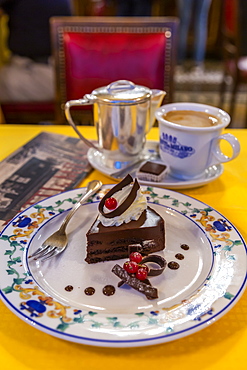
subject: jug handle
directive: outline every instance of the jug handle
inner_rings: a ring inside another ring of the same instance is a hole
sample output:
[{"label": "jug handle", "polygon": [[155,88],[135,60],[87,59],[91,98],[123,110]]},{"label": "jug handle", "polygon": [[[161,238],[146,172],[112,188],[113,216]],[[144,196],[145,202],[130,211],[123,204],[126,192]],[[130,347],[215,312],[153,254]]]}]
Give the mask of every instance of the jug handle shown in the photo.
[{"label": "jug handle", "polygon": [[85,95],[83,99],[71,100],[65,103],[65,115],[67,120],[72,127],[83,142],[88,146],[97,150],[97,151],[100,149],[84,137],[78,129],[75,124],[70,113],[70,108],[73,106],[89,105],[94,103],[95,102],[94,99],[90,99],[90,97],[86,95]]}]

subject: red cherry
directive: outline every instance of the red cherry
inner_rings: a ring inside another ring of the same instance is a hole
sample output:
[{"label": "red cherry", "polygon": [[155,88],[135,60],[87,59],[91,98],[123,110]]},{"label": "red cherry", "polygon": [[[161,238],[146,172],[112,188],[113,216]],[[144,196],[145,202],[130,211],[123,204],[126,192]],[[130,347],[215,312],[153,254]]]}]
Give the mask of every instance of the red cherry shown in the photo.
[{"label": "red cherry", "polygon": [[140,263],[142,260],[142,255],[138,252],[134,251],[136,252],[132,252],[129,257],[131,261],[133,261],[137,263]]},{"label": "red cherry", "polygon": [[105,202],[105,207],[110,210],[114,210],[117,206],[117,202],[115,198],[111,197],[109,198],[107,198]]},{"label": "red cherry", "polygon": [[126,262],[125,262],[123,266],[124,270],[125,270],[129,273],[132,274],[130,273],[135,273],[137,272],[139,267],[137,263],[133,261],[128,261]]},{"label": "red cherry", "polygon": [[148,273],[146,269],[142,267],[140,267],[136,273],[136,278],[140,280],[145,280],[147,277]]},{"label": "red cherry", "polygon": [[139,269],[142,268],[146,270],[147,271],[147,275],[149,271],[149,267],[147,265],[143,264],[139,264]]}]

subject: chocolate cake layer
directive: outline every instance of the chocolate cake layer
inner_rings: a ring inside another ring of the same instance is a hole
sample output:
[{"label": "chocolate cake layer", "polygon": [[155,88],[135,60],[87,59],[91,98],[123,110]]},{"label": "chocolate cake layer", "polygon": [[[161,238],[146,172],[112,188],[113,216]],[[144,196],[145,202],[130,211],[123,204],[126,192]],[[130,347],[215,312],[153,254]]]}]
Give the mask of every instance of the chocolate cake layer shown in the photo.
[{"label": "chocolate cake layer", "polygon": [[[118,226],[110,226],[106,227],[101,224],[97,218],[86,235],[87,239],[87,251],[86,262],[91,263],[95,263],[103,261],[115,260],[128,257],[128,245],[133,244],[140,243],[143,248],[139,251],[143,254],[147,254],[159,251],[165,249],[165,237],[164,220],[159,215],[159,214],[149,207],[143,213],[137,221],[130,221],[129,223]],[[142,243],[145,241],[149,241],[151,242]]]}]

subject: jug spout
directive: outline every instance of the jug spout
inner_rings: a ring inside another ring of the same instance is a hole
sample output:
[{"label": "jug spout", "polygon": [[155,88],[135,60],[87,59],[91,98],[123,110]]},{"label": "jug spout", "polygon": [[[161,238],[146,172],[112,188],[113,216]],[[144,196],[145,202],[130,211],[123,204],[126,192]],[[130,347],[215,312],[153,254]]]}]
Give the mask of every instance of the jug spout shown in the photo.
[{"label": "jug spout", "polygon": [[153,125],[154,125],[155,119],[155,113],[156,109],[160,107],[164,98],[166,94],[166,92],[161,90],[155,89],[151,90],[152,93],[151,98],[150,115],[150,130]]}]

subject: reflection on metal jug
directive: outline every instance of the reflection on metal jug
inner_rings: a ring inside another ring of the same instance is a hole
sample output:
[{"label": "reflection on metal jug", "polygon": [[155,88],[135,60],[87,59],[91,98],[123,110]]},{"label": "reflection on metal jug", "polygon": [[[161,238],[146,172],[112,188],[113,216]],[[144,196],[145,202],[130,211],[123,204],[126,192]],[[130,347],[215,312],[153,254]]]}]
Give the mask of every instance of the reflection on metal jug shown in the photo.
[{"label": "reflection on metal jug", "polygon": [[[86,94],[83,99],[74,100],[68,101],[65,105],[65,114],[68,121],[80,137],[89,147],[93,147],[102,154],[104,165],[113,168],[122,168],[128,163],[135,161],[140,155],[144,147],[147,134],[155,122],[155,111],[161,104],[166,92],[159,90],[151,90],[146,87],[138,85],[126,80],[119,80],[107,86],[96,89],[90,94]],[[71,117],[70,110],[71,106],[80,106],[94,104],[94,122],[96,129],[99,143],[95,145],[84,137],[77,128]]]}]

